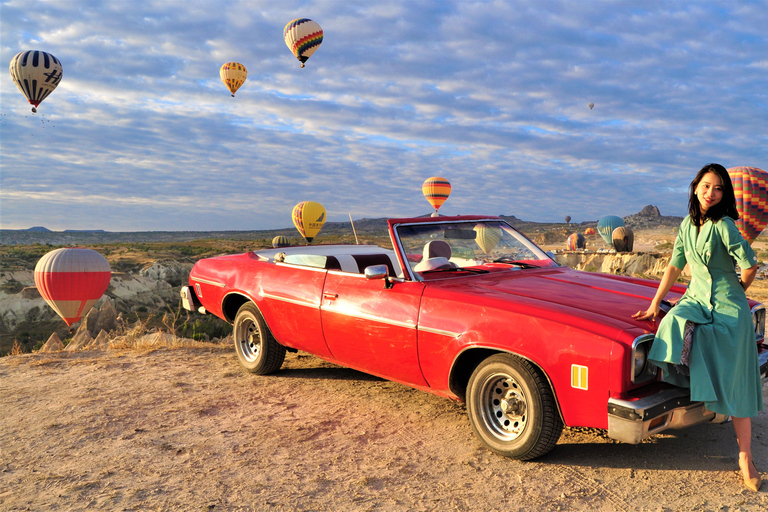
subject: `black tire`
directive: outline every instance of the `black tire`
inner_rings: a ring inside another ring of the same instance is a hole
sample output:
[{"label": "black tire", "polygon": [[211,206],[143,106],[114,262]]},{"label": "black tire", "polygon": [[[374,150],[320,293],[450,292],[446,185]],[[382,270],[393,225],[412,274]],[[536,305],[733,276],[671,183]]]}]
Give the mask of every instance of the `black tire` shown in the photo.
[{"label": "black tire", "polygon": [[467,410],[471,426],[479,439],[493,452],[513,459],[528,460],[542,456],[554,448],[562,432],[563,424],[558,412],[554,395],[543,373],[528,361],[509,354],[496,354],[484,360],[474,371],[469,381],[466,396]]},{"label": "black tire", "polygon": [[241,365],[250,372],[261,375],[272,373],[280,369],[285,357],[286,349],[275,340],[256,306],[252,303],[246,303],[239,309],[234,321],[233,332],[235,351]]}]

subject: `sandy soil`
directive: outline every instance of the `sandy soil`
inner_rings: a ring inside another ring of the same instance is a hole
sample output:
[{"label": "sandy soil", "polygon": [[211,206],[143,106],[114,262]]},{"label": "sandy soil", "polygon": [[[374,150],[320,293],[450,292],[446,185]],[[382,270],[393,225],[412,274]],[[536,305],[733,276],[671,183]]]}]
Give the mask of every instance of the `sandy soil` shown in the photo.
[{"label": "sandy soil", "polygon": [[[618,444],[606,438],[601,430],[566,429],[555,451],[536,461],[523,462],[502,458],[484,449],[472,435],[463,405],[331,364],[304,354],[289,354],[282,371],[270,376],[254,376],[241,370],[231,348],[207,343],[173,348],[71,352],[11,356],[0,359],[0,510],[186,510],[241,511],[274,510],[362,511],[479,510],[602,510],[606,511],[737,510],[762,511],[768,509],[768,484],[760,494],[743,489],[737,472],[735,436],[731,425],[704,425],[655,437],[640,445]],[[768,468],[768,412],[754,420],[754,451],[758,467]]]}]

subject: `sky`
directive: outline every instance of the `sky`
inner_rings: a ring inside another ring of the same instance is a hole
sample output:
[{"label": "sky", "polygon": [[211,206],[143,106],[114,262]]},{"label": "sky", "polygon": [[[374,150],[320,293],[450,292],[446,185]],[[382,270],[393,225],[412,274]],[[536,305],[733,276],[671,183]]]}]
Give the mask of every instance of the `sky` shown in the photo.
[{"label": "sky", "polygon": [[[252,230],[290,227],[293,205],[308,200],[324,204],[330,221],[366,218],[419,216],[433,210],[420,191],[423,181],[437,175],[451,182],[452,194],[440,209],[441,214],[510,215],[537,222],[590,221],[605,215],[630,216],[652,203],[665,215],[686,215],[689,183],[703,165],[768,167],[768,0],[521,1],[423,0],[356,1],[192,0],[1,0],[0,15],[0,228],[101,229],[109,231]],[[9,77],[8,66],[15,53],[36,49],[51,53],[63,63],[63,80],[35,113]],[[325,30],[323,43],[302,69],[283,41],[284,24],[301,17],[314,19]],[[230,60],[245,64],[249,77],[233,99],[219,77],[219,67]]]}]

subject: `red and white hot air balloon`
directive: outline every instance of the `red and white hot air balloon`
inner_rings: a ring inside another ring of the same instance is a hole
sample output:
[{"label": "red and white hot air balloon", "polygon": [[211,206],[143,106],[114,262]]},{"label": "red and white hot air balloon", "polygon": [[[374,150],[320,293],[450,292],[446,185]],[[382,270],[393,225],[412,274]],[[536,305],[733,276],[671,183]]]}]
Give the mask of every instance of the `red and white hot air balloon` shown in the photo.
[{"label": "red and white hot air balloon", "polygon": [[79,321],[102,296],[108,287],[111,277],[110,265],[104,256],[94,250],[82,248],[60,248],[45,254],[37,263],[34,273],[34,279],[38,290],[47,303],[57,312],[69,326]]}]

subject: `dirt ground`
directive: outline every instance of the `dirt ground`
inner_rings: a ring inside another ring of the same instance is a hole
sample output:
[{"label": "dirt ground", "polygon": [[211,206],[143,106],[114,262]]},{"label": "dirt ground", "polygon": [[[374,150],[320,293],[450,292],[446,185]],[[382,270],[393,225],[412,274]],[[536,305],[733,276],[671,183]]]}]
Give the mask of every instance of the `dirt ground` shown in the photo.
[{"label": "dirt ground", "polygon": [[[741,487],[732,424],[704,425],[657,436],[639,445],[620,444],[607,439],[601,430],[566,429],[555,450],[537,461],[523,462],[502,458],[484,449],[471,432],[463,405],[331,364],[304,354],[289,354],[282,371],[269,376],[255,376],[242,371],[230,346],[196,344],[172,348],[67,352],[10,356],[0,359],[0,510],[160,510],[251,511],[271,510],[364,511],[497,511],[586,510],[593,511],[768,510],[768,486],[756,494]],[[768,468],[768,411],[754,420],[754,453],[759,469]]]}]

